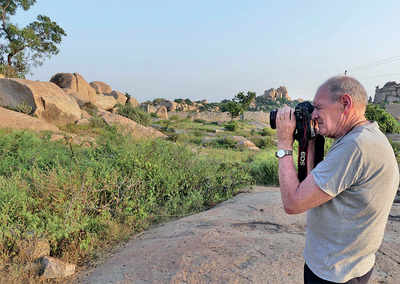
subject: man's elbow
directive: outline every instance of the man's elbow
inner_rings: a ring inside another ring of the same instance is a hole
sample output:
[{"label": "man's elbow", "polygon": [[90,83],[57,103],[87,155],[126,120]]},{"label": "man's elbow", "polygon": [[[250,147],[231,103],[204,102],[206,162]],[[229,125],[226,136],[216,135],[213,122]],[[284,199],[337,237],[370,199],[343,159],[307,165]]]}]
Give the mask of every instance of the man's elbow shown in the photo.
[{"label": "man's elbow", "polygon": [[286,214],[291,215],[300,214],[305,212],[306,210],[303,209],[298,207],[285,205],[284,208]]}]

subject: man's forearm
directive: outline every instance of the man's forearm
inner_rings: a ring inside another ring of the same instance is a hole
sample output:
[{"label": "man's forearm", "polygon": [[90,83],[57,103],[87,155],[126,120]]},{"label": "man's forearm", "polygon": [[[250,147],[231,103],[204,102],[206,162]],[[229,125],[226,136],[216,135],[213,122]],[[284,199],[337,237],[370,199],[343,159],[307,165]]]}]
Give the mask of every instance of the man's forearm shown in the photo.
[{"label": "man's forearm", "polygon": [[285,211],[290,214],[291,213],[294,202],[293,198],[295,195],[296,190],[299,184],[299,182],[293,160],[293,156],[285,156],[279,160],[279,179],[281,196]]},{"label": "man's forearm", "polygon": [[[296,169],[294,163],[293,156],[285,156],[279,160],[279,177],[281,196],[282,200],[285,210],[288,214],[292,214],[298,211],[298,207],[301,206],[299,198],[299,195],[297,191],[300,185]],[[309,174],[314,166],[314,162],[315,144],[313,140],[310,139],[307,152],[307,173]]]}]

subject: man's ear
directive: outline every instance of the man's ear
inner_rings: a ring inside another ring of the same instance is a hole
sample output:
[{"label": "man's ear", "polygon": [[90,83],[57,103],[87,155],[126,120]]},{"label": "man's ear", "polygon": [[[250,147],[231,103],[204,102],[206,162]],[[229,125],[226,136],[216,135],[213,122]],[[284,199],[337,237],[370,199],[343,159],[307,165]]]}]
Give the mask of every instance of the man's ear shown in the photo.
[{"label": "man's ear", "polygon": [[352,98],[349,94],[345,93],[345,94],[341,96],[340,101],[343,107],[343,112],[347,114],[352,108],[353,106]]}]

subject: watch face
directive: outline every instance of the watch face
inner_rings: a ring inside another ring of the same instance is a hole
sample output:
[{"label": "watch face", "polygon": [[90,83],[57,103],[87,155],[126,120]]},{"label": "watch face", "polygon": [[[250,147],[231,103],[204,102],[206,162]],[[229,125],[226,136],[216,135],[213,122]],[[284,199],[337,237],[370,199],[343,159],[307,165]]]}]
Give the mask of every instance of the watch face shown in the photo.
[{"label": "watch face", "polygon": [[285,151],[281,149],[282,150],[278,150],[277,152],[277,156],[280,158],[284,157],[285,155]]}]

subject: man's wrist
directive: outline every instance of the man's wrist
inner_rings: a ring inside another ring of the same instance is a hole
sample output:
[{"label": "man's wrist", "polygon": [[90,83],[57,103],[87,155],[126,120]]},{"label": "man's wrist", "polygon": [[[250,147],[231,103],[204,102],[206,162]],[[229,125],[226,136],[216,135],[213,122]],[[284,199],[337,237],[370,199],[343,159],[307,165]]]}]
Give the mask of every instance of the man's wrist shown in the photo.
[{"label": "man's wrist", "polygon": [[283,143],[278,143],[277,146],[278,149],[289,150],[293,150],[293,145],[291,145]]}]

